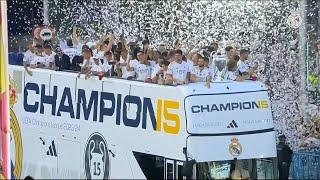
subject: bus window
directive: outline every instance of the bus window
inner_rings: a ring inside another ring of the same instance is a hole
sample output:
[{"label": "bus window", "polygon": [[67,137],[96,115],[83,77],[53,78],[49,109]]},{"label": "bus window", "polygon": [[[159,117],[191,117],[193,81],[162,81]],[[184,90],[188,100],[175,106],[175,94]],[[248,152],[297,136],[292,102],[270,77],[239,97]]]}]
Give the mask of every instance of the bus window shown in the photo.
[{"label": "bus window", "polygon": [[249,159],[245,160],[234,160],[228,161],[208,162],[196,163],[196,178],[199,179],[229,179],[227,178],[236,179],[276,179],[275,166],[276,161],[273,161],[269,159]]},{"label": "bus window", "polygon": [[183,166],[183,162],[177,161],[176,162],[176,175],[175,179],[181,179],[179,180],[183,179],[182,170]]},{"label": "bus window", "polygon": [[166,160],[166,171],[165,176],[166,174],[166,179],[175,179],[174,168],[174,161],[172,160]]}]

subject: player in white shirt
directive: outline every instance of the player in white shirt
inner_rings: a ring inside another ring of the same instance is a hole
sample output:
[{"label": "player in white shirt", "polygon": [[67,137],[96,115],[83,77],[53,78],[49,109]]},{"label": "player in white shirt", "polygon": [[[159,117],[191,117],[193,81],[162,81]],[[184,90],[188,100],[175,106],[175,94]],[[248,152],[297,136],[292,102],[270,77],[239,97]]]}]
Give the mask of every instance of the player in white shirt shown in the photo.
[{"label": "player in white shirt", "polygon": [[167,76],[166,80],[166,84],[187,84],[189,83],[190,75],[190,67],[186,62],[182,60],[182,54],[183,54],[181,50],[175,50],[174,53],[174,61],[170,63],[166,76]]},{"label": "player in white shirt", "polygon": [[91,56],[91,51],[88,49],[84,49],[82,53],[83,57],[83,63],[79,64],[81,68],[80,72],[78,74],[78,78],[79,78],[81,74],[85,74],[85,79],[89,78],[91,73],[91,69],[93,61],[92,57]]},{"label": "player in white shirt", "polygon": [[[154,79],[159,71],[162,71],[162,63],[164,62],[164,58],[161,56],[157,58],[157,62],[153,67],[151,78]],[[156,83],[155,81],[154,83]]]},{"label": "player in white shirt", "polygon": [[30,67],[33,68],[41,68],[45,67],[46,61],[46,60],[42,55],[42,53],[43,49],[41,45],[36,45],[35,47],[34,56],[31,57],[33,57],[30,63]]},{"label": "player in white shirt", "polygon": [[80,54],[78,50],[77,49],[73,47],[73,44],[71,39],[68,39],[67,42],[67,46],[69,47],[63,50],[64,54],[68,55],[70,58],[71,63],[72,61],[75,56]]},{"label": "player in white shirt", "polygon": [[91,59],[93,59],[93,61],[91,69],[91,74],[93,75],[97,75],[104,74],[105,72],[105,70],[103,64],[101,62],[99,57],[95,56]]},{"label": "player in white shirt", "polygon": [[147,82],[151,82],[151,77],[152,67],[148,61],[147,59],[147,55],[142,51],[140,51],[137,53],[137,57],[140,63],[136,64],[132,67],[134,71],[136,74],[136,80]]},{"label": "player in white shirt", "polygon": [[228,60],[227,66],[227,70],[224,77],[224,80],[229,81],[243,81],[244,79],[244,77],[240,75],[240,74],[237,68],[237,62],[233,60],[229,61]]},{"label": "player in white shirt", "polygon": [[205,86],[209,88],[210,88],[211,76],[211,74],[209,68],[205,66],[206,63],[204,62],[209,62],[209,59],[205,57],[200,57],[198,60],[198,66],[193,67],[192,72],[191,70],[191,75],[190,80],[193,82],[206,82]]},{"label": "player in white shirt", "polygon": [[53,66],[55,60],[54,55],[55,57],[56,53],[52,51],[52,49],[51,45],[45,45],[44,47],[44,51],[42,52],[42,56],[43,56],[46,62],[46,67],[51,69]]},{"label": "player in white shirt", "polygon": [[34,51],[34,46],[32,42],[28,44],[28,49],[24,54],[23,61],[23,65],[27,73],[31,76],[32,76],[32,72],[33,71],[29,70],[28,65],[29,67],[32,61],[33,61]]},{"label": "player in white shirt", "polygon": [[258,64],[256,63],[255,62],[252,66],[252,62],[249,61],[251,60],[248,60],[250,52],[249,50],[245,49],[241,49],[240,52],[240,59],[237,64],[240,74],[246,78],[253,77],[251,76],[256,76],[254,72],[256,69],[257,71]]},{"label": "player in white shirt", "polygon": [[165,61],[165,60],[159,63],[161,64],[158,66],[161,66],[158,71],[155,71],[157,72],[153,75],[152,82],[154,83],[161,84],[161,85],[166,83],[166,76],[168,68],[168,67],[170,63],[169,61]]}]

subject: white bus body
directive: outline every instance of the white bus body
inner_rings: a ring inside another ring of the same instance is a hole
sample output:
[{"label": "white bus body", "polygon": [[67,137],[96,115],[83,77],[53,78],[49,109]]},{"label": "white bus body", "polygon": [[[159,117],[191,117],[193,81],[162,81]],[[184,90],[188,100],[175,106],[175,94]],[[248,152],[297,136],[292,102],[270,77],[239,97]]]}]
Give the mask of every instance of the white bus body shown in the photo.
[{"label": "white bus body", "polygon": [[[212,83],[210,89],[199,83],[182,86],[165,86],[121,79],[107,78],[100,80],[96,77],[86,80],[82,77],[77,78],[75,73],[37,69],[33,70],[33,75],[29,76],[22,67],[10,66],[9,73],[15,85],[17,101],[11,110],[11,161],[13,166],[15,178],[24,178],[30,176],[37,179],[50,178],[104,178],[117,179],[174,178],[181,178],[182,165],[185,160],[183,148],[187,148],[189,158],[195,159],[197,163],[214,162],[248,159],[276,158],[276,144],[270,105],[266,89],[260,82],[237,82]],[[201,172],[194,168],[194,177]],[[215,166],[215,171],[220,170]]]}]

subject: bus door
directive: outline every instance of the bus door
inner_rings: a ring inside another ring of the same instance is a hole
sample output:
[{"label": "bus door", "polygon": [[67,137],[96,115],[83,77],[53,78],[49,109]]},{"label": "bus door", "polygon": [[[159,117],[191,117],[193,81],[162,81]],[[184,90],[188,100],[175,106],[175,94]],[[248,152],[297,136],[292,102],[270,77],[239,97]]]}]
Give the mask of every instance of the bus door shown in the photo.
[{"label": "bus door", "polygon": [[183,163],[182,161],[178,161],[170,159],[166,159],[165,162],[165,178],[169,180],[170,179],[185,179],[182,175],[182,171]]}]

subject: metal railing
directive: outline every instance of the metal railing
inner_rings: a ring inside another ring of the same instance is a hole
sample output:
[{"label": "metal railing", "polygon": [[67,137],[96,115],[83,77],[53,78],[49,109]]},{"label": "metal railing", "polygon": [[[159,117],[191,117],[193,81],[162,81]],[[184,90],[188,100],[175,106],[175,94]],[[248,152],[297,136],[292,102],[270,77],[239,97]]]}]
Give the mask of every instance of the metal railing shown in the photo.
[{"label": "metal railing", "polygon": [[290,169],[290,175],[291,179],[320,179],[320,152],[314,152],[310,153],[304,152],[296,152],[298,153],[294,153],[293,160]]}]

